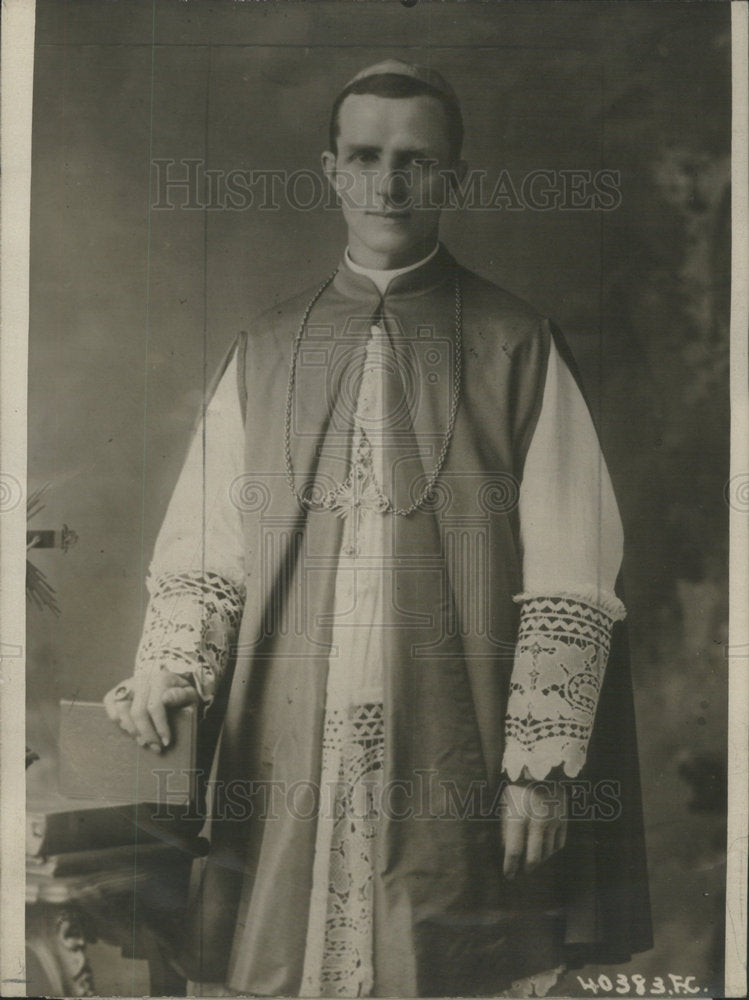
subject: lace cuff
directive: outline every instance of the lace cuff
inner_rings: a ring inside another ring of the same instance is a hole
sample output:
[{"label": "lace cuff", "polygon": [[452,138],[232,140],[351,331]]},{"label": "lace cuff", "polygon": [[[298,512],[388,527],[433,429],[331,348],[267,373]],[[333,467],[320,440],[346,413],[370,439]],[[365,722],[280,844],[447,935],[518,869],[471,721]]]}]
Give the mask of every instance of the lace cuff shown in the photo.
[{"label": "lace cuff", "polygon": [[552,597],[519,596],[523,603],[505,725],[505,746],[503,769],[511,780],[517,780],[525,768],[533,779],[543,781],[556,766],[561,766],[568,777],[577,776],[584,765],[610,648],[611,632],[615,621],[624,617],[624,606],[616,599],[605,599],[594,604],[576,595],[566,594]]},{"label": "lace cuff", "polygon": [[244,604],[244,593],[220,575],[196,571],[177,574],[164,574],[156,580],[148,607],[141,640],[136,658],[135,673],[164,668],[191,677],[206,708],[211,704],[235,643]]}]

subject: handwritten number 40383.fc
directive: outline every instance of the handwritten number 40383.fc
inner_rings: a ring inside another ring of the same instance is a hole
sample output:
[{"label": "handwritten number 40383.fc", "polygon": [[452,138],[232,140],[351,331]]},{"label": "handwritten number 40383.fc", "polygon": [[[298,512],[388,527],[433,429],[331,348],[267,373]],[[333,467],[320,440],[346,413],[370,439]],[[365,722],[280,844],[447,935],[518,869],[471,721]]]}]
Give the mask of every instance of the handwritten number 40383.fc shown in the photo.
[{"label": "handwritten number 40383.fc", "polygon": [[654,977],[649,983],[647,978],[638,974],[629,975],[617,974],[614,981],[603,973],[596,978],[576,977],[582,989],[595,995],[609,993],[622,995],[651,996],[689,996],[702,994],[703,990],[695,985],[695,976],[682,976],[670,973],[667,976],[668,983],[661,977]]}]

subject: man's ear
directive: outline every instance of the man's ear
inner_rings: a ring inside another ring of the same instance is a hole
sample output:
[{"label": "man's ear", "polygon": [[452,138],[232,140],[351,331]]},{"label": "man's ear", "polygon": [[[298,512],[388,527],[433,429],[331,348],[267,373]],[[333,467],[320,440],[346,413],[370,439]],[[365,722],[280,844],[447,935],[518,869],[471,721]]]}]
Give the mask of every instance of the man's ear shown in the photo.
[{"label": "man's ear", "polygon": [[336,174],[336,154],[330,150],[326,150],[321,155],[321,161],[322,169],[334,192],[337,193]]}]

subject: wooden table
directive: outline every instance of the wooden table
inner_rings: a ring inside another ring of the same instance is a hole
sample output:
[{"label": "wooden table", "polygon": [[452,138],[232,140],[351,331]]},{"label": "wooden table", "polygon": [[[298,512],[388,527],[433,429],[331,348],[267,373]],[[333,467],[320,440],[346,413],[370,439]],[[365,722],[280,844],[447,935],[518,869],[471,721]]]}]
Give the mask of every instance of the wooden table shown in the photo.
[{"label": "wooden table", "polygon": [[60,877],[40,873],[31,862],[27,864],[26,919],[27,960],[27,996],[97,996],[94,975],[85,946],[98,940],[120,947],[125,958],[148,960],[151,996],[184,996],[186,980],[173,957],[186,906],[192,855],[175,848],[174,858],[157,866],[136,863],[84,874]]}]

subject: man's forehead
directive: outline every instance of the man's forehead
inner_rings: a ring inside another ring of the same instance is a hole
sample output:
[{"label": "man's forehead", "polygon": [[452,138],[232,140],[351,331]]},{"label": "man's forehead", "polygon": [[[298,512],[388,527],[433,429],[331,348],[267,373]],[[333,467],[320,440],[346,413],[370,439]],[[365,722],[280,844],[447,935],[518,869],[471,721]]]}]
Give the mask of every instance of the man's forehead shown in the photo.
[{"label": "man's forehead", "polygon": [[446,120],[440,101],[434,97],[422,94],[395,98],[370,94],[350,94],[344,99],[339,112],[339,139],[344,142],[358,142],[367,136],[381,140],[400,138],[404,140],[417,139],[423,143],[447,142]]}]

